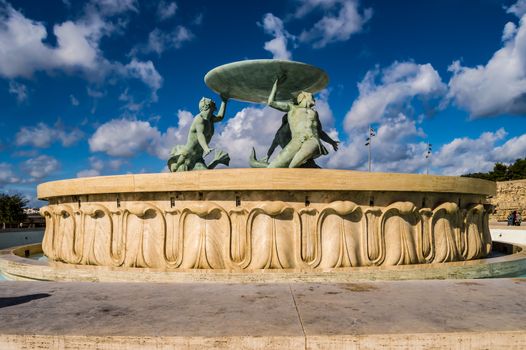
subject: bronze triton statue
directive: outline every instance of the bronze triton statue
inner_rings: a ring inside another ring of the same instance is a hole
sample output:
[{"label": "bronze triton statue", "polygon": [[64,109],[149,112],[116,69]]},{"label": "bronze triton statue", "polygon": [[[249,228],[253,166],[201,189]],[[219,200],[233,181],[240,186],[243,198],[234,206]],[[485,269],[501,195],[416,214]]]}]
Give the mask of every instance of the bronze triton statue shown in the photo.
[{"label": "bronze triton statue", "polygon": [[[322,144],[320,139],[332,145],[333,149],[337,151],[339,142],[332,139],[322,130],[322,126],[317,111],[314,109],[315,101],[311,93],[303,91],[299,93],[296,99],[296,103],[274,101],[279,83],[285,79],[283,77],[275,81],[268,99],[268,105],[281,111],[287,112],[287,116],[282,119],[282,125],[278,131],[270,148],[265,159],[258,161],[256,158],[255,151],[253,148],[250,160],[250,167],[282,168],[287,167],[291,168],[304,167],[319,167],[313,160],[319,156],[328,154],[327,150]],[[268,159],[275,148],[276,143],[281,143],[282,150],[275,159],[268,163]]]},{"label": "bronze triton statue", "polygon": [[171,157],[168,161],[168,167],[171,172],[212,169],[219,164],[224,164],[228,166],[230,159],[228,154],[220,150],[216,150],[214,160],[208,165],[205,164],[204,157],[214,150],[208,147],[215,130],[214,123],[223,120],[226,108],[227,98],[222,96],[222,102],[217,116],[213,114],[216,109],[216,106],[213,100],[204,97],[200,100],[199,105],[200,114],[196,115],[192,123],[188,134],[187,143],[184,145],[178,145],[173,148],[170,155]]},{"label": "bronze triton statue", "polygon": [[[331,138],[324,132],[317,112],[314,108],[315,102],[312,94],[324,88],[328,82],[328,77],[324,71],[316,67],[298,62],[278,60],[247,60],[216,67],[206,74],[205,83],[222,97],[222,104],[216,117],[214,113],[216,104],[210,99],[202,98],[199,104],[200,113],[195,117],[189,132],[187,143],[173,148],[167,165],[172,172],[193,170],[213,169],[219,164],[229,165],[230,156],[222,151],[216,151],[213,161],[209,165],[205,164],[204,157],[212,151],[208,146],[214,133],[214,123],[223,120],[228,97],[242,101],[265,103],[281,111],[287,112],[275,136],[266,158],[257,161],[254,149],[250,157],[250,166],[275,168],[318,167],[314,161],[316,157],[329,153],[320,141],[328,142],[336,152],[339,142]],[[278,144],[283,150],[270,162],[268,161]]]}]

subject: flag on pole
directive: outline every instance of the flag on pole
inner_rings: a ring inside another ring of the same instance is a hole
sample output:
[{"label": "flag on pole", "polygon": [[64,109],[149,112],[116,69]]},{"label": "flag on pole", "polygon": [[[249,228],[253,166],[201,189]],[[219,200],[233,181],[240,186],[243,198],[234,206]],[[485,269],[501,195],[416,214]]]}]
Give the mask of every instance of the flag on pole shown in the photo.
[{"label": "flag on pole", "polygon": [[365,146],[369,146],[371,142],[371,138],[375,136],[376,136],[375,131],[372,127],[369,127],[369,137],[367,137],[366,141]]},{"label": "flag on pole", "polygon": [[426,159],[430,157],[432,152],[432,144],[428,143],[427,151],[426,155]]}]

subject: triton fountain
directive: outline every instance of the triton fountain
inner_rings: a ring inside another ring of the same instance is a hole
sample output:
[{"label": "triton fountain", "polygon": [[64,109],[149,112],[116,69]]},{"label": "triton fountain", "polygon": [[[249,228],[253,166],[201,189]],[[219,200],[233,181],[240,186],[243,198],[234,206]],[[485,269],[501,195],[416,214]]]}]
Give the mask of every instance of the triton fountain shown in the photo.
[{"label": "triton fountain", "polygon": [[[174,147],[168,164],[172,173],[107,176],[47,182],[38,186],[38,197],[50,203],[40,210],[46,221],[46,231],[42,246],[32,246],[6,252],[0,258],[0,267],[9,278],[18,279],[127,281],[346,281],[358,279],[406,279],[491,277],[516,273],[526,268],[526,256],[521,247],[514,247],[516,254],[501,258],[484,259],[490,254],[492,245],[487,216],[493,210],[487,199],[495,194],[495,183],[484,180],[460,177],[318,169],[314,160],[327,153],[323,141],[337,149],[338,144],[323,132],[312,95],[327,86],[328,78],[323,70],[303,63],[277,60],[249,60],[224,65],[211,70],[205,77],[206,84],[222,97],[223,102],[216,116],[212,99],[202,99],[186,144]],[[276,137],[283,148],[276,157],[257,160],[255,152],[246,157],[253,169],[211,169],[220,164],[228,165],[230,159],[226,151],[216,150],[213,163],[205,164],[204,156],[213,150],[208,146],[214,134],[214,123],[223,120],[228,99],[268,104],[287,113]],[[20,256],[24,250],[42,251],[50,261],[28,261]]]}]

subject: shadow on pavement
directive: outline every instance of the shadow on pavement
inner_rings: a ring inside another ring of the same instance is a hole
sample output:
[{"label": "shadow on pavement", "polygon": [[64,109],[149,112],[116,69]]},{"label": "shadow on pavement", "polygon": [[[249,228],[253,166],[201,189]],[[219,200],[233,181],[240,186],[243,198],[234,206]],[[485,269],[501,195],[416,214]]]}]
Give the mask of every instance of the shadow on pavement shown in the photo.
[{"label": "shadow on pavement", "polygon": [[44,298],[51,296],[51,294],[43,293],[40,293],[36,294],[31,294],[22,296],[12,297],[0,297],[0,308],[2,308],[21,304],[29,302],[33,300]]}]

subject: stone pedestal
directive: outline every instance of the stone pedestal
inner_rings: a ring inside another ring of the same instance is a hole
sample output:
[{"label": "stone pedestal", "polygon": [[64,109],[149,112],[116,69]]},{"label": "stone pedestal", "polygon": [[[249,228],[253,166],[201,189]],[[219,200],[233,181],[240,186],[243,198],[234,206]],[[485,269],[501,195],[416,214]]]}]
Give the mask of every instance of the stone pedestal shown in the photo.
[{"label": "stone pedestal", "polygon": [[223,269],[245,271],[268,269],[294,269],[317,270],[349,267],[436,263],[484,258],[492,249],[487,219],[492,207],[487,202],[487,196],[495,194],[495,183],[477,179],[421,175],[372,173],[338,170],[304,169],[227,169],[167,174],[126,175],[66,180],[40,184],[37,196],[50,202],[40,210],[46,219],[46,230],[42,248],[50,259],[68,263],[120,267],[141,267],[175,269]]}]

